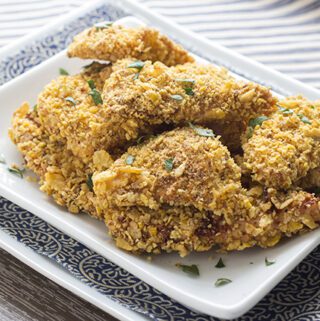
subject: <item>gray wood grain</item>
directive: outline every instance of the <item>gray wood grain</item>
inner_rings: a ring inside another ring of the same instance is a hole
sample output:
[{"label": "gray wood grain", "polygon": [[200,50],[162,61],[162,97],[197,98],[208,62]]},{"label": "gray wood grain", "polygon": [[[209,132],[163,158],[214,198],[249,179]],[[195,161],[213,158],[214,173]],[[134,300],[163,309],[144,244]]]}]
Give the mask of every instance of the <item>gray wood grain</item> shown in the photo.
[{"label": "gray wood grain", "polygon": [[0,250],[0,320],[3,321],[103,321],[115,321],[116,319],[109,315],[43,276],[1,249]]}]

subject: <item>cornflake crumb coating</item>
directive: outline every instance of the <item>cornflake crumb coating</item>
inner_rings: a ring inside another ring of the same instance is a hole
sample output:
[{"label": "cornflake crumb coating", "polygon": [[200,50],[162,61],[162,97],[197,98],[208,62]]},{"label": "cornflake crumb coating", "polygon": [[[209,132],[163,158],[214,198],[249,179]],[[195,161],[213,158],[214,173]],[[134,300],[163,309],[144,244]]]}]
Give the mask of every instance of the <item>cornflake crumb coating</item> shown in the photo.
[{"label": "cornflake crumb coating", "polygon": [[252,178],[256,181],[264,185],[278,189],[288,189],[300,179],[306,176],[309,171],[320,165],[320,102],[311,102],[302,97],[298,96],[285,99],[279,102],[279,110],[261,124],[255,127],[251,138],[248,139],[244,134],[244,159],[243,164],[252,174]]},{"label": "cornflake crumb coating", "polygon": [[102,28],[92,27],[84,31],[75,37],[73,41],[68,48],[68,57],[77,57],[85,59],[96,59],[105,60],[113,62],[125,58],[133,58],[139,60],[145,60],[158,61],[162,62],[168,66],[176,65],[194,61],[187,51],[164,35],[160,34],[157,30],[148,27],[128,28],[118,25],[113,25],[107,28]]},{"label": "cornflake crumb coating", "polygon": [[[97,196],[98,211],[105,212],[105,220],[111,234],[119,247],[129,251],[155,253],[177,251],[184,257],[191,251],[205,251],[216,245],[224,250],[240,250],[257,245],[264,247],[274,246],[282,237],[317,227],[320,217],[318,199],[311,194],[298,190],[280,193],[273,189],[266,190],[261,186],[255,186],[247,191],[240,186],[240,169],[234,162],[229,153],[217,138],[208,138],[199,136],[189,127],[171,131],[150,140],[139,146],[131,148],[105,172],[95,174],[93,178],[95,192]],[[168,171],[165,164],[168,159],[173,161],[172,170]]]}]

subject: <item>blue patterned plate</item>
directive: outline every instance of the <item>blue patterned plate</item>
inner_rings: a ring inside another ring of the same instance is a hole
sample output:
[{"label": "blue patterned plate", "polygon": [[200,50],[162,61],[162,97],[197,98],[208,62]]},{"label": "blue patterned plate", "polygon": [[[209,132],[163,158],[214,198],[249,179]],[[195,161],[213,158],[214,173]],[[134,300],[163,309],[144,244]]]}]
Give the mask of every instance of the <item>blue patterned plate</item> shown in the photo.
[{"label": "blue patterned plate", "polygon": [[[218,255],[212,252],[193,254],[182,260],[175,254],[157,256],[151,262],[142,257],[133,256],[116,248],[106,232],[104,225],[84,215],[73,215],[58,207],[39,191],[36,185],[11,175],[4,164],[0,166],[0,194],[31,212],[25,211],[2,198],[2,210],[0,214],[0,228],[39,253],[48,257],[67,269],[73,275],[109,298],[130,309],[145,314],[154,319],[201,320],[210,318],[193,312],[183,306],[184,305],[205,313],[225,318],[237,317],[252,307],[302,260],[319,242],[320,236],[318,231],[282,243],[277,247],[267,250],[253,249],[239,253],[231,253],[227,255]],[[63,67],[72,73],[78,71],[85,62],[67,59],[64,52],[59,53],[71,38],[70,34],[75,33],[98,20],[114,20],[126,13],[109,5],[102,5],[98,2],[87,9],[86,14],[67,19],[59,29],[53,28],[31,44],[2,60],[0,72],[0,78],[4,82],[30,69],[31,70],[0,88],[1,101],[7,104],[0,120],[0,149],[5,155],[8,164],[22,162],[15,148],[9,141],[6,133],[13,110],[24,100],[34,102],[37,94],[46,83],[57,76],[59,67]],[[260,66],[219,47],[211,45],[183,33],[149,12],[145,19],[152,17],[151,21],[187,45],[198,43],[197,50],[213,56],[219,62],[244,75],[239,68],[239,61],[247,72],[246,77],[257,80],[262,79],[280,91],[299,89],[311,97],[318,94],[315,90],[302,86],[275,73]],[[309,272],[310,284],[305,281],[310,295],[306,300],[319,299],[319,268]],[[201,277],[197,279],[189,278],[174,266],[178,262],[199,264]],[[274,315],[276,307],[260,303],[247,318],[257,313]],[[214,288],[213,283],[218,277],[226,277],[232,279],[232,283],[222,288]],[[213,268],[219,256],[224,257],[227,267],[219,271]],[[276,264],[266,267],[264,262],[265,256],[276,260]],[[37,67],[31,68],[50,56],[54,56]],[[143,14],[143,10],[138,6],[133,13]],[[121,0],[128,4],[128,9],[134,9],[132,2]],[[130,18],[126,23],[133,24],[137,21]],[[293,294],[292,299],[287,298],[289,308],[291,300],[296,300]],[[279,292],[275,291],[281,299],[281,283]],[[311,261],[318,259],[316,253]],[[299,302],[293,301],[295,309]],[[288,312],[283,309],[281,316]],[[302,303],[301,311],[306,307]],[[263,302],[270,302],[267,297]],[[268,74],[268,78],[260,76]],[[220,56],[223,49],[224,57]]]}]

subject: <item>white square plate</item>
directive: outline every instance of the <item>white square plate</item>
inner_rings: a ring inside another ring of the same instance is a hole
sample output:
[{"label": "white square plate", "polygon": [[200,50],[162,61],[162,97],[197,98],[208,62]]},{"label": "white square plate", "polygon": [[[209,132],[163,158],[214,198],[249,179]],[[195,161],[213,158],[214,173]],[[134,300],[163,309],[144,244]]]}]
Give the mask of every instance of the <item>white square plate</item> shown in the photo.
[{"label": "white square plate", "polygon": [[[13,202],[35,214],[105,257],[117,264],[164,293],[192,309],[214,316],[222,318],[232,318],[240,316],[251,308],[300,262],[320,241],[320,230],[282,242],[276,247],[269,249],[261,249],[257,248],[221,255],[214,252],[200,253],[194,253],[182,260],[177,254],[164,254],[155,256],[151,262],[142,257],[135,256],[118,249],[108,235],[104,223],[91,218],[87,215],[72,215],[62,208],[55,205],[47,196],[40,192],[36,183],[32,183],[15,176],[7,171],[6,165],[0,165],[0,194]],[[63,67],[71,73],[77,73],[86,62],[79,59],[67,59],[65,52],[61,52],[29,71],[6,84],[0,88],[0,98],[2,111],[0,119],[0,150],[5,156],[7,164],[16,163],[21,163],[22,159],[15,147],[9,139],[7,133],[14,110],[24,101],[35,103],[37,95],[47,83],[57,76],[59,68]],[[314,97],[318,95],[316,91],[280,76],[268,69],[268,80],[278,85],[284,81],[283,89],[294,88]],[[190,278],[175,267],[177,261],[185,264],[198,264],[201,274],[199,278]],[[246,65],[249,71],[256,67],[262,76],[264,68],[234,54],[234,60]],[[232,283],[220,288],[214,286],[215,280],[221,277],[232,279]],[[140,23],[136,18],[126,18],[120,23],[133,26]],[[213,268],[220,256],[227,266],[223,269]],[[276,264],[266,267],[265,262],[266,257],[271,260],[275,260]],[[232,61],[233,56],[225,49],[226,60]],[[215,50],[218,55],[222,48],[211,46],[211,53]],[[209,45],[202,41],[203,46]],[[256,71],[253,77],[258,76]]]}]

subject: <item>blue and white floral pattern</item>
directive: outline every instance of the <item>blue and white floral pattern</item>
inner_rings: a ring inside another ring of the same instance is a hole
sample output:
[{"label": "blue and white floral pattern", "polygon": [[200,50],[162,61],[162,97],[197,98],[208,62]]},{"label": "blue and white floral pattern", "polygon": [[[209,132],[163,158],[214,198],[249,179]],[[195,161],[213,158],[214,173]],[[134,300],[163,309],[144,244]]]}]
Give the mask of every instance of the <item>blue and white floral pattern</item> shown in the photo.
[{"label": "blue and white floral pattern", "polygon": [[[75,277],[125,307],[132,310],[145,315],[154,320],[171,320],[175,321],[190,320],[203,321],[207,320],[218,321],[215,318],[193,312],[160,292],[77,241],[58,230],[41,219],[0,196],[0,229],[6,232],[16,239],[40,254],[53,260],[66,269]],[[257,305],[243,317],[236,319],[238,321],[289,321],[320,321],[320,246],[309,255],[309,256]],[[126,15],[123,11],[110,5],[104,5],[64,26],[53,34],[37,40],[26,48],[3,60],[0,64],[0,84],[4,83],[29,69],[64,49],[71,40],[72,36],[93,23],[103,20],[115,20]]]}]

